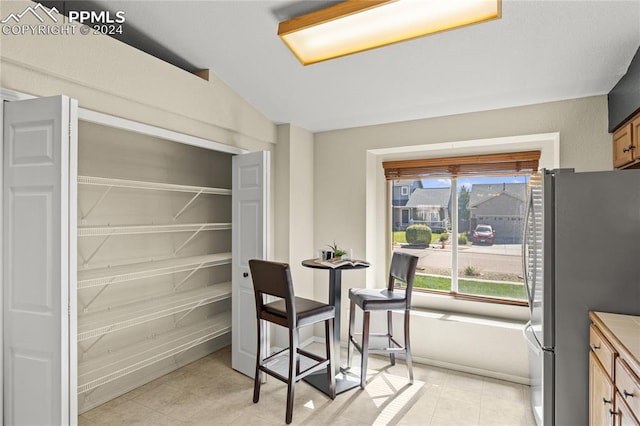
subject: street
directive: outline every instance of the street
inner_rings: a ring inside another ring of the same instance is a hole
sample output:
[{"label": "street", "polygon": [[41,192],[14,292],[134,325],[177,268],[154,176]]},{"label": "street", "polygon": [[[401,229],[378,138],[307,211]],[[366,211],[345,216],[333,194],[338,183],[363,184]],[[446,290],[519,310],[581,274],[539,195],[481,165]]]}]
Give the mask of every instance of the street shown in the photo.
[{"label": "street", "polygon": [[[458,269],[461,277],[465,275],[465,270],[469,267],[478,274],[477,278],[505,281],[522,282],[522,269],[521,244],[470,245],[463,246],[459,246]],[[451,261],[451,247],[447,244],[443,250],[440,245],[432,244],[429,248],[399,247],[395,250],[411,253],[420,257],[418,265],[418,272],[442,275],[450,275]]]}]

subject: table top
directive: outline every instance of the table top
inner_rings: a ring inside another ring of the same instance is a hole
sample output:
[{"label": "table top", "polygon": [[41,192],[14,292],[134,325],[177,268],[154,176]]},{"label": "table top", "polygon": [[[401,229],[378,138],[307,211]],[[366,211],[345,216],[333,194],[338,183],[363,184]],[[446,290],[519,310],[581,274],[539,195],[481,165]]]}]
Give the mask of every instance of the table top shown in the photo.
[{"label": "table top", "polygon": [[340,270],[345,270],[362,269],[367,268],[371,265],[368,262],[360,260],[354,260],[354,262],[365,262],[365,264],[359,263],[354,265],[352,264],[348,264],[342,265],[338,267],[334,267],[323,264],[320,259],[316,258],[317,259],[311,259],[303,260],[302,263],[303,266],[316,269],[325,269],[329,270],[333,269]]}]

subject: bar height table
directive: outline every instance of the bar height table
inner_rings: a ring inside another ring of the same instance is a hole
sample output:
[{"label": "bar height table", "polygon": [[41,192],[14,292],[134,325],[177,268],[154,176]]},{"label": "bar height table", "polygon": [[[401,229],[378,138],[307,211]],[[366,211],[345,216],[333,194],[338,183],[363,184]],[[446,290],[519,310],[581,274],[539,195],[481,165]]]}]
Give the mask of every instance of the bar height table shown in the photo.
[{"label": "bar height table", "polygon": [[[315,269],[322,269],[329,270],[329,297],[328,304],[335,306],[334,333],[334,361],[336,377],[336,393],[339,394],[359,386],[360,382],[360,376],[349,371],[342,370],[340,359],[340,342],[341,320],[341,273],[345,270],[353,270],[366,268],[370,265],[366,264],[351,265],[349,264],[335,268],[325,265],[318,259],[308,259],[301,262],[303,266]],[[328,395],[328,384],[326,374],[321,372],[307,376],[303,380]]]}]

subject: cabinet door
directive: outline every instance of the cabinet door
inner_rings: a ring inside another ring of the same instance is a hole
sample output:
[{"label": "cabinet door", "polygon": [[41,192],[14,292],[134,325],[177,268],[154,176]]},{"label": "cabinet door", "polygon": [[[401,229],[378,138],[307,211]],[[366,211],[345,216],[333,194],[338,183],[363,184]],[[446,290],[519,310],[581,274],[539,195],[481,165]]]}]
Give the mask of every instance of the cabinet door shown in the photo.
[{"label": "cabinet door", "polygon": [[[253,377],[255,371],[257,340],[255,301],[248,263],[249,259],[267,259],[268,232],[269,182],[269,152],[263,151],[233,156],[232,162],[232,268],[232,367],[248,376]],[[262,333],[263,342],[261,347],[265,354],[269,352],[269,336],[265,327]]]},{"label": "cabinet door", "polygon": [[77,422],[76,385],[75,317],[69,312],[75,312],[76,242],[76,147],[77,103],[63,96],[4,103],[3,116],[2,187],[2,230],[3,388],[4,424],[63,425]]},{"label": "cabinet door", "polygon": [[596,426],[613,425],[614,418],[609,410],[613,410],[614,388],[612,383],[609,377],[594,354],[590,351],[589,360],[589,422],[590,426]]},{"label": "cabinet door", "polygon": [[616,392],[616,421],[615,426],[640,426],[640,423],[636,417],[632,414],[631,410],[627,405],[622,397],[619,392]]},{"label": "cabinet door", "polygon": [[615,168],[623,167],[634,160],[634,153],[637,149],[629,148],[633,146],[632,135],[632,123],[630,122],[617,130],[613,135],[613,164]]},{"label": "cabinet door", "polygon": [[633,159],[636,160],[640,159],[640,114],[631,121],[632,144]]}]

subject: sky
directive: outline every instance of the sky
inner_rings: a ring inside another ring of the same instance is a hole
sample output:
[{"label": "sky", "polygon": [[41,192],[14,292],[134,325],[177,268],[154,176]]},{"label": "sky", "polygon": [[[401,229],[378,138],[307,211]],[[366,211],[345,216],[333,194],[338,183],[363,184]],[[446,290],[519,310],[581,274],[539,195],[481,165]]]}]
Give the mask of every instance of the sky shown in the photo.
[{"label": "sky", "polygon": [[[528,182],[528,176],[497,176],[493,177],[485,177],[463,178],[458,178],[458,189],[459,191],[463,186],[470,190],[474,183],[479,184],[504,183],[524,183]],[[450,179],[439,178],[437,179],[422,179],[423,188],[448,188],[451,186]]]}]

